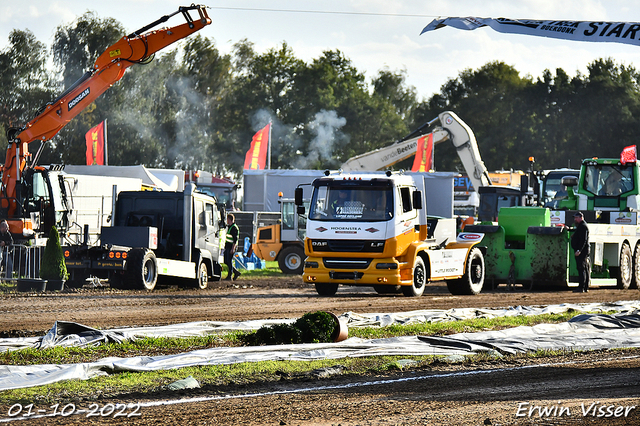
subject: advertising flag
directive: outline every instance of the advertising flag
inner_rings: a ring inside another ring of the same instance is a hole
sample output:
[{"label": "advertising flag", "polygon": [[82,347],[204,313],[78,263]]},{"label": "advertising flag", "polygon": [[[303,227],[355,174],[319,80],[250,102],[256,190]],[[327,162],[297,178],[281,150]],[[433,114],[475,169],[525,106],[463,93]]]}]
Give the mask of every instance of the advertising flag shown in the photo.
[{"label": "advertising flag", "polygon": [[106,138],[105,129],[105,120],[98,125],[90,129],[85,135],[86,143],[86,165],[105,165],[105,142]]},{"label": "advertising flag", "polygon": [[250,148],[245,155],[244,169],[251,170],[260,170],[265,169],[266,162],[269,143],[270,143],[270,130],[271,122],[254,135],[252,139]]},{"label": "advertising flag", "polygon": [[419,138],[417,142],[417,149],[413,165],[411,171],[414,172],[427,172],[433,169],[433,134],[429,133],[428,135],[425,135]]},{"label": "advertising flag", "polygon": [[636,161],[637,160],[637,156],[636,145],[631,145],[633,146],[628,146],[624,148],[622,152],[621,151],[620,161],[623,165],[627,163],[631,163]]},{"label": "advertising flag", "polygon": [[640,38],[635,35],[640,27],[640,23],[636,22],[575,21],[565,20],[510,19],[506,18],[456,17],[447,17],[442,19],[435,19],[422,30],[421,34],[448,26],[463,30],[473,30],[485,27],[489,27],[498,32],[545,37],[575,41],[598,42],[613,42],[640,46]]}]

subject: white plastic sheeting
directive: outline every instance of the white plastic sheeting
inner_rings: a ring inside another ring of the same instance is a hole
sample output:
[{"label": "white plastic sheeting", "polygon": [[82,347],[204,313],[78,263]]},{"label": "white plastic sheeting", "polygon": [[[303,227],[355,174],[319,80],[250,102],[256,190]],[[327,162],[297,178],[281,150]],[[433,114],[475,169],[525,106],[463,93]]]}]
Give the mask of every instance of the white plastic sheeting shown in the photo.
[{"label": "white plastic sheeting", "polygon": [[[15,338],[0,338],[0,351],[15,350],[29,348],[45,348],[55,346],[89,346],[109,342],[114,342],[147,337],[169,337],[180,338],[207,335],[217,333],[242,330],[247,331],[255,330],[266,325],[292,323],[296,319],[274,319],[270,320],[255,320],[228,322],[214,321],[204,321],[152,327],[133,327],[112,329],[104,331],[69,322],[58,321],[46,335],[41,337]],[[341,319],[347,321],[348,327],[376,327],[464,320],[478,318],[487,318],[558,314],[572,310],[578,312],[602,312],[633,313],[640,310],[640,301],[619,301],[610,303],[563,304],[544,306],[520,306],[505,308],[464,308],[444,310],[419,310],[400,313],[383,313],[361,314],[350,312],[340,315]]]},{"label": "white plastic sheeting", "polygon": [[[605,349],[627,347],[640,347],[640,313],[628,314],[629,304],[623,303],[625,313],[613,315],[595,314],[579,315],[568,322],[559,324],[547,324],[476,333],[464,333],[443,337],[412,336],[367,340],[353,338],[337,343],[288,345],[207,349],[169,356],[118,358],[106,358],[96,362],[67,365],[0,366],[0,390],[37,386],[73,379],[85,380],[92,377],[125,371],[151,371],[195,366],[216,365],[273,360],[309,360],[391,355],[411,356],[426,355],[467,355],[496,349],[508,353],[526,352],[541,349],[566,350],[585,349]],[[160,335],[159,329],[175,329],[179,326],[151,328],[110,330],[102,339],[148,335]],[[88,337],[97,330],[71,323],[54,326],[59,331],[66,329],[79,331],[81,336]],[[378,318],[391,318],[390,314],[367,316],[362,320],[354,320],[354,324],[373,323]],[[204,323],[191,323],[192,330],[201,329],[197,332],[209,332]],[[397,321],[409,321],[416,316],[403,314]],[[242,327],[247,328],[246,324],[233,323],[226,328]],[[456,315],[468,316],[472,314],[457,310]],[[487,310],[474,310],[481,315],[488,315]],[[608,304],[603,310],[611,311],[613,306]],[[523,313],[537,310],[527,308]],[[265,321],[251,326],[265,325]],[[551,307],[539,308],[546,311]]]}]

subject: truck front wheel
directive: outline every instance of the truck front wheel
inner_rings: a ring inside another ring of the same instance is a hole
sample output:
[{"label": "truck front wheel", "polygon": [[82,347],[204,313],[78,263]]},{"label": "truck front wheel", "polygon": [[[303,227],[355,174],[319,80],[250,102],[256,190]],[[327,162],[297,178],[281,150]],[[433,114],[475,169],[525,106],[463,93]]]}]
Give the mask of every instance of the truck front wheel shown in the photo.
[{"label": "truck front wheel", "polygon": [[286,274],[297,274],[299,275],[303,273],[304,260],[306,256],[303,248],[296,245],[292,245],[284,248],[278,257],[279,266],[282,272]]},{"label": "truck front wheel", "polygon": [[193,282],[195,288],[203,290],[207,288],[209,276],[207,266],[204,262],[201,261],[198,266],[196,273],[196,278]]},{"label": "truck front wheel", "polygon": [[338,284],[334,283],[316,283],[315,286],[317,293],[321,296],[332,296],[336,294],[338,288]]},{"label": "truck front wheel", "polygon": [[154,289],[156,284],[158,275],[157,260],[153,251],[142,249],[134,249],[129,252],[128,257],[126,274],[125,278],[129,288],[151,291]]},{"label": "truck front wheel", "polygon": [[484,285],[485,271],[484,259],[481,251],[476,246],[470,250],[468,257],[464,276],[459,279],[447,281],[447,286],[451,294],[456,295],[476,295],[480,293]]},{"label": "truck front wheel", "polygon": [[422,295],[424,291],[427,281],[427,273],[424,262],[421,257],[417,256],[416,259],[413,271],[413,282],[411,286],[402,286],[402,290],[404,295],[408,297],[418,297]]}]

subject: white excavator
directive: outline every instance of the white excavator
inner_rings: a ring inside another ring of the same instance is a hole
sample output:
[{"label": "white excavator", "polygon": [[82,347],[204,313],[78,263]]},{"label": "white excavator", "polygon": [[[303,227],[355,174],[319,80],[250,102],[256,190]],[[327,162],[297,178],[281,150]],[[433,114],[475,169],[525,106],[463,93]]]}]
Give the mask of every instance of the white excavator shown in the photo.
[{"label": "white excavator", "polygon": [[478,188],[492,185],[488,171],[481,158],[473,131],[454,113],[450,111],[444,111],[434,119],[426,123],[406,137],[392,145],[350,158],[341,167],[343,172],[376,171],[385,170],[389,167],[401,161],[414,155],[417,151],[418,139],[424,135],[426,130],[439,120],[440,126],[432,130],[434,146],[443,142],[450,141],[455,148],[474,188]]}]

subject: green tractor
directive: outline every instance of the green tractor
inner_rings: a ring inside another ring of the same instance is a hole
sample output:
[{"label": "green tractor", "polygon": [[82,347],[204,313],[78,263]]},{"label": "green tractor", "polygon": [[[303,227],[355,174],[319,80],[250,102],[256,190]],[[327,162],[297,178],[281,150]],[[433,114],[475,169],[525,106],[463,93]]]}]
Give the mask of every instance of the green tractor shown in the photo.
[{"label": "green tractor", "polygon": [[464,231],[484,233],[482,244],[488,250],[485,257],[486,273],[485,286],[495,287],[500,284],[514,285],[519,284],[527,288],[535,286],[551,286],[578,287],[578,279],[574,256],[570,246],[574,213],[579,210],[588,224],[591,248],[592,286],[612,286],[624,289],[637,286],[640,281],[640,225],[638,219],[638,198],[640,186],[639,165],[635,158],[628,160],[594,158],[582,160],[579,178],[568,176],[561,179],[568,196],[557,202],[554,208],[517,206],[500,209],[497,224],[486,224],[467,226]]}]

